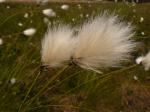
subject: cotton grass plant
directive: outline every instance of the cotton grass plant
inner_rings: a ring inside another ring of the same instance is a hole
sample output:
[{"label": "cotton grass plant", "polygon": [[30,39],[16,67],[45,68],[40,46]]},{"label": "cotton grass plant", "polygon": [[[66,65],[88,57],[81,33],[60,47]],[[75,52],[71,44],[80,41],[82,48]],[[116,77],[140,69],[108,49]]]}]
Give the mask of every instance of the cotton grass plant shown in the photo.
[{"label": "cotton grass plant", "polygon": [[41,50],[42,57],[42,61],[44,65],[52,67],[61,66],[63,62],[65,62],[72,63],[81,67],[85,69],[89,69],[97,72],[100,73],[99,68],[103,68],[120,66],[121,62],[128,59],[135,46],[135,42],[132,42],[131,38],[134,34],[133,29],[134,28],[130,25],[120,21],[117,16],[113,15],[108,15],[104,14],[99,16],[98,16],[93,19],[93,18],[87,22],[84,23],[79,30],[76,35],[73,35],[74,33],[73,29],[70,28],[65,26],[58,26],[57,28],[49,29],[42,42],[42,52]]},{"label": "cotton grass plant", "polygon": [[[149,87],[147,82],[149,78],[149,71],[145,72],[141,66],[135,65],[132,58],[125,63],[130,56],[129,52],[126,58],[115,64],[104,67],[98,59],[98,65],[94,66],[95,62],[91,64],[87,55],[88,49],[81,50],[81,55],[77,55],[78,50],[77,49],[82,37],[80,35],[85,25],[88,26],[94,22],[97,18],[104,17],[101,15],[87,21],[82,25],[74,28],[70,27],[67,29],[72,30],[71,40],[72,39],[77,42],[75,46],[70,46],[75,48],[67,60],[60,61],[57,66],[53,66],[49,60],[47,65],[42,60],[42,65],[49,68],[55,68],[53,69],[40,69],[41,62],[40,49],[40,39],[45,31],[47,24],[53,25],[54,27],[48,29],[48,32],[56,28],[58,32],[58,26],[55,26],[60,22],[68,24],[77,25],[88,19],[92,15],[96,15],[106,9],[111,11],[116,10],[117,14],[121,15],[125,15],[125,19],[128,21],[133,21],[134,25],[138,28],[136,35],[132,38],[138,41],[142,41],[143,46],[137,47],[138,51],[132,54],[134,58],[138,54],[143,54],[142,58],[148,57],[148,55],[143,55],[150,49],[149,38],[149,30],[150,28],[148,24],[149,12],[143,14],[143,9],[149,9],[148,4],[138,5],[132,9],[131,4],[126,5],[120,4],[96,4],[98,3],[91,4],[87,3],[83,4],[70,4],[69,10],[62,10],[60,3],[48,4],[45,6],[25,4],[10,4],[1,4],[1,23],[1,39],[3,40],[0,46],[1,50],[1,67],[0,92],[1,96],[0,109],[5,112],[16,111],[20,107],[20,112],[33,111],[38,111],[42,112],[49,111],[53,112],[64,111],[75,111],[73,110],[67,110],[64,108],[80,107],[75,110],[82,112],[82,108],[86,108],[93,112],[106,111],[128,111],[133,109],[133,111],[145,111],[149,106],[145,99],[149,98],[146,91]],[[56,17],[48,17],[42,14],[42,10],[49,8],[53,9],[57,15]],[[33,35],[28,37],[22,34],[26,28],[36,28],[37,32]],[[127,107],[123,104],[122,98],[130,102],[131,100],[136,102],[134,107],[131,106]],[[128,95],[122,94],[122,89],[125,94],[133,90],[134,92],[129,99]],[[126,26],[130,26],[116,18],[118,24],[122,23]],[[87,26],[88,34],[99,30],[90,30]],[[137,104],[140,104],[144,105],[144,109],[139,105],[138,105],[137,109],[134,109]],[[133,94],[135,99],[141,98],[140,101],[132,99]],[[140,22],[140,17],[144,18],[144,22]],[[107,15],[107,19],[114,16]],[[59,29],[67,25],[60,25]],[[116,68],[111,69],[111,67],[120,66]],[[136,12],[131,12],[136,8]],[[10,6],[11,10],[6,9]],[[136,86],[131,87],[132,83]],[[43,19],[45,19],[45,24],[43,23]],[[126,87],[121,85],[127,84]],[[140,87],[137,88],[138,82]],[[145,64],[140,62],[142,66]],[[86,66],[88,62],[90,66]],[[84,53],[86,55],[82,58]],[[133,45],[132,39],[130,40]],[[57,53],[61,56],[60,52]],[[103,73],[104,74],[98,74],[96,73]],[[88,44],[92,46],[90,42]],[[86,47],[90,49],[90,46]],[[76,102],[75,104],[71,102]],[[53,109],[57,108],[57,110]]]},{"label": "cotton grass plant", "polygon": [[[102,70],[104,68],[113,67],[117,67],[121,65],[120,63],[127,60],[130,56],[130,53],[133,51],[136,44],[131,40],[131,38],[134,34],[133,29],[134,28],[130,25],[120,21],[118,17],[115,15],[111,15],[103,14],[89,20],[79,27],[79,31],[77,32],[73,29],[77,29],[71,27],[67,25],[60,25],[53,27],[49,27],[42,41],[41,56],[42,66],[48,68],[46,69],[62,67],[62,69],[60,70],[54,75],[48,81],[39,91],[36,95],[32,97],[29,101],[25,102],[27,97],[31,90],[39,75],[37,75],[31,87],[28,91],[26,96],[19,108],[19,111],[21,111],[23,105],[26,104],[26,109],[25,107],[24,112],[30,104],[45,91],[47,87],[71,65],[79,66],[80,67],[84,69],[91,70],[97,73],[103,73],[99,70]],[[109,72],[106,76],[110,75],[110,73]],[[103,78],[105,74],[101,76]]]}]

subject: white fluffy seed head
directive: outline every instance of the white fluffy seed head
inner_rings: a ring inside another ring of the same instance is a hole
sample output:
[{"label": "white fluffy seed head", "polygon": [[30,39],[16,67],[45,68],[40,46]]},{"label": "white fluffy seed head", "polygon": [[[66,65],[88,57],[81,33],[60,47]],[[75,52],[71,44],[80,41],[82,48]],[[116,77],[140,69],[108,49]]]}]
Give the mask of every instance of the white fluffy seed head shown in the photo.
[{"label": "white fluffy seed head", "polygon": [[44,9],[42,12],[43,14],[49,17],[55,17],[56,15],[56,13],[51,9]]},{"label": "white fluffy seed head", "polygon": [[139,56],[141,57],[136,58],[135,62],[137,63],[135,64],[141,64],[143,60],[143,56]]},{"label": "white fluffy seed head", "polygon": [[0,3],[6,2],[6,0],[0,0]]},{"label": "white fluffy seed head", "polygon": [[3,43],[3,39],[0,38],[0,45],[4,44]]},{"label": "white fluffy seed head", "polygon": [[69,5],[64,4],[64,5],[61,6],[61,9],[66,10],[70,9],[69,8]]},{"label": "white fluffy seed head", "polygon": [[104,15],[99,16],[84,24],[80,30],[76,38],[78,38],[77,46],[76,47],[73,58],[76,63],[77,64],[82,67],[88,69],[96,70],[98,68],[108,67],[112,67],[119,66],[120,62],[123,60],[124,60],[128,59],[130,52],[134,50],[132,49],[136,46],[135,45],[130,39],[134,34],[132,30],[134,29],[131,26],[121,22],[120,21],[117,16],[111,15],[112,16],[108,16],[104,14]]},{"label": "white fluffy seed head", "polygon": [[142,33],[140,34],[144,36],[146,34],[144,32],[140,32]]},{"label": "white fluffy seed head", "polygon": [[133,77],[134,80],[138,80],[138,78],[135,74]]},{"label": "white fluffy seed head", "polygon": [[45,5],[48,4],[49,0],[36,0],[37,4]]},{"label": "white fluffy seed head", "polygon": [[16,79],[15,78],[11,78],[10,81],[11,84],[15,84],[16,83]]},{"label": "white fluffy seed head", "polygon": [[24,36],[25,35],[28,36],[32,36],[36,33],[36,29],[34,28],[30,28],[23,31]]},{"label": "white fluffy seed head", "polygon": [[143,22],[144,20],[144,18],[142,17],[140,17],[140,22]]},{"label": "white fluffy seed head", "polygon": [[41,52],[42,56],[41,58],[43,65],[51,67],[57,67],[62,65],[69,60],[70,60],[71,57],[73,53],[75,41],[74,42],[74,38],[72,38],[73,32],[69,26],[64,26],[60,25],[60,26],[53,28],[54,29],[49,28],[47,33],[45,35],[44,39],[42,41],[42,50]]},{"label": "white fluffy seed head", "polygon": [[24,25],[20,22],[19,21],[18,26],[22,27]]},{"label": "white fluffy seed head", "polygon": [[29,16],[28,12],[27,14],[26,12],[24,15],[24,18],[28,18]]},{"label": "white fluffy seed head", "polygon": [[9,4],[8,6],[6,6],[7,9],[11,9],[10,8]]},{"label": "white fluffy seed head", "polygon": [[150,69],[150,50],[149,53],[144,57],[143,58],[142,63],[144,66],[146,71]]}]

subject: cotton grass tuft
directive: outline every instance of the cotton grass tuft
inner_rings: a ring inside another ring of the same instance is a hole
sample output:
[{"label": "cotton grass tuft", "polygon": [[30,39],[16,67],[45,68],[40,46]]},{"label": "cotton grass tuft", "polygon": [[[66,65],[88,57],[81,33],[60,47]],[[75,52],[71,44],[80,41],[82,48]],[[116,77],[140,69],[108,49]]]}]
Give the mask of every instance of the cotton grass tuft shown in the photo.
[{"label": "cotton grass tuft", "polygon": [[6,0],[0,0],[0,3],[6,2]]},{"label": "cotton grass tuft", "polygon": [[138,57],[135,61],[136,63],[137,64],[141,64],[143,60],[143,56]]},{"label": "cotton grass tuft", "polygon": [[56,13],[51,9],[44,9],[42,12],[43,14],[49,17],[55,17],[56,15]]},{"label": "cotton grass tuft", "polygon": [[24,18],[28,18],[29,16],[28,12],[27,14],[26,12],[24,15]]},{"label": "cotton grass tuft", "polygon": [[147,55],[143,57],[142,62],[143,66],[144,66],[146,71],[148,71],[150,68],[150,51],[146,54]]},{"label": "cotton grass tuft", "polygon": [[143,22],[144,20],[144,18],[142,17],[140,17],[140,22]]},{"label": "cotton grass tuft", "polygon": [[70,9],[69,8],[69,5],[64,4],[64,5],[61,6],[61,9],[66,10]]},{"label": "cotton grass tuft", "polygon": [[11,78],[10,81],[10,82],[12,85],[16,83],[16,79],[15,78]]},{"label": "cotton grass tuft", "polygon": [[18,26],[22,27],[24,25],[20,22],[19,21]]},{"label": "cotton grass tuft", "polygon": [[3,43],[3,39],[0,38],[0,45],[4,44]]},{"label": "cotton grass tuft", "polygon": [[34,28],[30,28],[23,31],[24,36],[25,35],[28,36],[32,36],[36,33],[36,29]]},{"label": "cotton grass tuft", "polygon": [[117,16],[111,15],[112,16],[108,16],[105,14],[100,16],[99,16],[83,24],[77,36],[76,37],[78,41],[74,52],[73,59],[74,63],[75,63],[81,67],[86,69],[90,69],[95,71],[99,71],[96,69],[107,67],[115,67],[120,65],[120,61],[121,62],[128,59],[130,55],[130,52],[134,50],[135,44],[129,39],[134,35],[133,30],[133,29],[131,26],[120,21]]},{"label": "cotton grass tuft", "polygon": [[70,27],[61,25],[52,29],[50,27],[42,42],[42,52],[41,50],[42,58],[42,62],[45,66],[54,67],[60,66],[64,64],[64,62],[70,63],[70,62],[85,69],[89,69],[94,71],[100,73],[99,69],[109,67],[115,67],[120,66],[122,61],[127,60],[130,56],[130,54],[133,50],[136,44],[130,39],[134,34],[133,29],[133,28],[130,24],[126,24],[120,21],[117,16],[113,15],[107,16],[109,15],[104,14],[84,23],[79,29],[80,30],[75,33],[75,29],[71,29]]},{"label": "cotton grass tuft", "polygon": [[52,30],[50,27],[45,35],[44,39],[42,41],[42,52],[41,50],[42,58],[42,62],[44,66],[53,67],[57,67],[61,66],[66,62],[70,61],[70,59],[73,53],[75,41],[72,37],[73,37],[73,30],[68,26],[59,25],[58,27],[54,27]]}]

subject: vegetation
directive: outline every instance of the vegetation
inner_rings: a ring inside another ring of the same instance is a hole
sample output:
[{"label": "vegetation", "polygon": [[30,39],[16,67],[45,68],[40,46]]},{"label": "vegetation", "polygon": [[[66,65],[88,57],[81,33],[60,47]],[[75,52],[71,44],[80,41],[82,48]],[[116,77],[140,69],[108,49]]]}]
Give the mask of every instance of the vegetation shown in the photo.
[{"label": "vegetation", "polygon": [[[135,58],[143,54],[147,53],[150,48],[150,9],[149,11],[150,4],[138,4],[134,6],[131,4],[124,4],[104,3],[88,4],[89,3],[79,4],[69,4],[69,10],[62,10],[61,7],[62,3],[53,3],[42,6],[41,5],[29,4],[6,3],[4,4],[0,4],[0,37],[3,41],[3,43],[0,47],[0,109],[1,112],[75,112],[150,112],[150,71],[144,71],[143,67],[135,64]],[[48,28],[42,19],[46,17],[42,13],[42,9],[52,8],[55,11],[57,16],[48,18],[52,26],[60,24],[71,24],[73,27],[81,24],[91,16],[95,16],[106,10],[114,12],[120,16],[123,21],[130,22],[135,26],[136,35],[132,38],[136,41],[140,42],[131,58],[128,62],[124,63],[122,67],[115,68],[103,69],[103,74],[98,74],[94,72],[81,69],[73,65],[66,68],[61,68],[46,70],[48,69],[41,69],[40,51],[41,45],[41,39]],[[37,31],[34,36],[28,37],[22,34],[23,30],[34,27]],[[144,17],[144,21],[140,22],[140,17]],[[26,19],[24,16],[27,12],[29,16]],[[17,24],[22,22],[23,26]],[[81,8],[78,7],[81,5]]]}]

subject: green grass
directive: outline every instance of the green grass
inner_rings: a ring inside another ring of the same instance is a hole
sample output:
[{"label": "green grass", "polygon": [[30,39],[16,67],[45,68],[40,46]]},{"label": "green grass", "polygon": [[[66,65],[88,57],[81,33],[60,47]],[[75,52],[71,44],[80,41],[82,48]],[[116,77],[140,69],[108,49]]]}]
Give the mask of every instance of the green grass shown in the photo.
[{"label": "green grass", "polygon": [[[142,112],[150,112],[150,71],[144,71],[143,67],[135,65],[134,60],[139,55],[147,53],[150,48],[150,4],[139,4],[133,7],[132,4],[117,4],[109,3],[91,4],[91,7],[88,3],[81,4],[81,9],[78,8],[77,4],[69,4],[70,8],[66,11],[60,9],[61,3],[53,3],[45,6],[41,6],[30,4],[25,4],[8,3],[4,4],[0,4],[0,38],[2,38],[4,42],[0,47],[0,112],[17,112],[20,106],[20,112],[65,112],[63,111],[72,112]],[[69,24],[73,26],[78,26],[89,18],[85,18],[87,13],[89,16],[95,16],[106,10],[114,12],[120,16],[124,22],[132,22],[135,27],[136,34],[133,39],[141,44],[136,48],[136,52],[133,53],[133,56],[129,62],[123,64],[124,66],[120,68],[112,68],[101,70],[105,73],[101,75],[93,72],[84,70],[76,66],[70,66],[65,69],[61,68],[56,69],[52,69],[49,71],[44,70],[40,71],[40,64],[41,66],[40,57],[41,39],[46,31],[47,25],[43,21],[44,16],[41,11],[46,8],[52,8],[56,13],[58,17],[50,18],[51,26],[62,24]],[[22,34],[22,31],[31,27],[37,28],[37,33],[31,37],[27,37]],[[15,84],[10,83],[11,78],[17,79]],[[29,18],[24,18],[25,13],[29,13]],[[136,81],[132,78],[136,75],[138,77],[138,81]],[[144,17],[144,21],[140,23],[140,17]],[[19,22],[23,23],[22,27],[17,26]],[[79,14],[84,14],[82,19]],[[141,35],[141,31],[145,33],[145,35]],[[48,87],[44,86],[49,82]],[[10,5],[10,9],[5,8]],[[76,18],[73,23],[72,18]],[[133,11],[135,9],[135,14]]]}]

